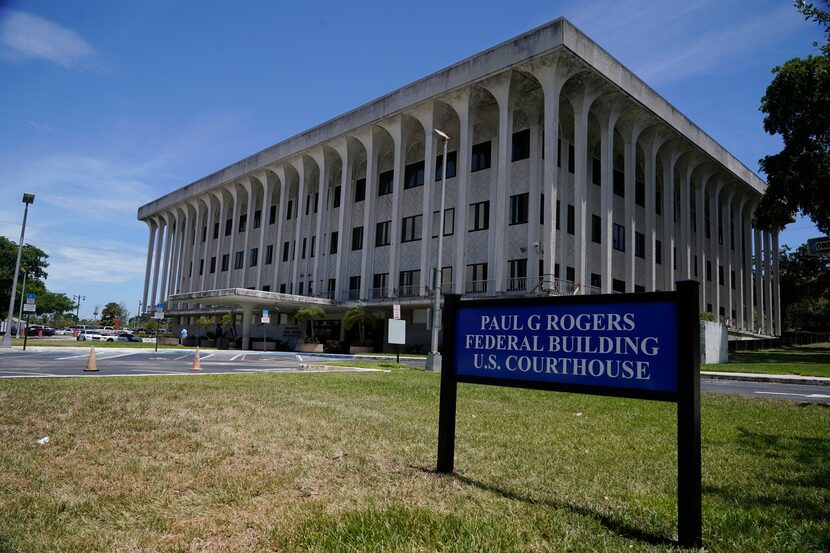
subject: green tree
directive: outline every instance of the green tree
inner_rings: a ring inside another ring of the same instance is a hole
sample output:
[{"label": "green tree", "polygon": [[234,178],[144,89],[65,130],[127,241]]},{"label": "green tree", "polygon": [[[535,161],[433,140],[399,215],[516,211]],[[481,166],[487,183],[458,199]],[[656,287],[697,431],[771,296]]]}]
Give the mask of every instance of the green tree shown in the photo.
[{"label": "green tree", "polygon": [[359,305],[349,309],[342,318],[341,323],[346,330],[350,330],[357,326],[359,331],[359,338],[361,343],[366,343],[366,328],[370,329],[374,327],[377,321],[374,314],[361,305]]},{"label": "green tree", "polygon": [[310,328],[311,330],[310,335],[311,343],[316,343],[314,320],[321,320],[325,318],[325,311],[320,306],[308,306],[296,310],[292,315],[293,318],[302,323],[303,327],[307,327],[307,323],[310,323]]},{"label": "green tree", "polygon": [[830,327],[830,255],[812,256],[808,254],[806,244],[793,251],[786,246],[779,252],[780,288],[783,320],[785,328],[798,329],[809,327]]},{"label": "green tree", "polygon": [[64,313],[73,309],[75,305],[69,297],[62,293],[54,293],[46,291],[38,296],[36,302],[38,315],[47,314],[51,315],[52,320],[62,317]]},{"label": "green tree", "polygon": [[[816,22],[823,28],[826,43],[820,46],[820,54],[790,60],[772,70],[775,75],[761,102],[761,111],[765,113],[764,128],[769,134],[782,136],[784,147],[780,153],[764,157],[759,163],[762,171],[767,175],[768,186],[756,213],[756,222],[764,228],[780,228],[792,221],[795,213],[800,211],[809,216],[822,232],[830,234],[830,12],[803,1],[797,0],[795,6],[808,19]],[[825,0],[824,5],[830,7],[830,0]]]},{"label": "green tree", "polygon": [[[49,266],[47,254],[38,248],[24,243],[21,259],[21,271],[18,276],[17,289],[18,298],[22,290],[24,272],[26,276],[26,290],[31,290],[39,284],[45,289],[43,281],[47,276],[45,269]],[[4,237],[0,236],[0,305],[3,313],[0,317],[4,318],[10,299],[9,295],[11,287],[18,249],[17,243]]]},{"label": "green tree", "polygon": [[104,307],[101,313],[101,324],[106,325],[112,325],[116,316],[122,316],[121,309],[121,304],[114,302],[108,302]]}]

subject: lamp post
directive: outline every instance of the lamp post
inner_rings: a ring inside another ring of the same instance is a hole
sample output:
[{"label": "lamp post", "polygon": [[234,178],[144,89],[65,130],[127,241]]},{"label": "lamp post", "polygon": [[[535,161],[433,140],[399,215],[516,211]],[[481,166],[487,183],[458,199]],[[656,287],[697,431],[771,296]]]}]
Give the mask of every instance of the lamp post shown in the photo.
[{"label": "lamp post", "polygon": [[[25,297],[27,271],[24,267],[23,276],[22,286],[21,293],[21,299]],[[22,320],[23,301],[19,301],[19,310],[18,321]],[[22,336],[21,335],[21,330],[22,329],[18,328],[18,337]]]},{"label": "lamp post", "polygon": [[80,305],[81,301],[86,299],[85,296],[78,294],[79,295],[73,296],[73,301],[77,300],[76,307],[76,324],[80,324],[80,320],[79,315]]},{"label": "lamp post", "polygon": [[441,325],[441,316],[440,303],[441,299],[443,243],[444,225],[444,214],[448,149],[449,135],[437,129],[432,130],[443,142],[443,148],[441,194],[437,256],[436,264],[433,274],[433,285],[434,299],[433,297],[431,348],[427,357],[425,369],[429,372],[441,372],[442,359],[438,347],[439,332]]},{"label": "lamp post", "polygon": [[29,205],[34,202],[35,195],[30,193],[24,193],[22,201],[25,205],[24,214],[16,262],[10,296],[10,300],[6,322],[6,331],[4,335],[1,347],[5,349],[11,348],[11,325],[13,314],[13,310],[16,293],[17,280],[20,267],[28,210]]}]

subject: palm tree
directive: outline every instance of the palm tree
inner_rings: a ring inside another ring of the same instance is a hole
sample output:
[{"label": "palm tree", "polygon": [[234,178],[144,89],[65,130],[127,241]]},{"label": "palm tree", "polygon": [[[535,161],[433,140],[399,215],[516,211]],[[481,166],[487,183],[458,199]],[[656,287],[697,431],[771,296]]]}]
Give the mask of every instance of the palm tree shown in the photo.
[{"label": "palm tree", "polygon": [[325,318],[325,312],[322,307],[316,306],[307,306],[309,307],[298,308],[291,316],[298,321],[302,322],[304,327],[307,321],[310,322],[311,330],[311,343],[316,343],[316,340],[314,330],[314,320],[317,319],[321,320]]},{"label": "palm tree", "polygon": [[357,325],[359,330],[360,343],[366,343],[365,334],[366,328],[373,328],[377,321],[374,314],[361,305],[359,305],[349,309],[343,317],[341,323],[346,330],[350,330]]}]

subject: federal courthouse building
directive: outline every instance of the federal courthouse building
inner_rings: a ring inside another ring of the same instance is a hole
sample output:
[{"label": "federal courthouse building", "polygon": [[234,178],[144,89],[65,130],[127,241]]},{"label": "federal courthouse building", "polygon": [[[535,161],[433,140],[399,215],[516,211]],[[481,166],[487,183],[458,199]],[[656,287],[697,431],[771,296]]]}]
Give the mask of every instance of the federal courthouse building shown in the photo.
[{"label": "federal courthouse building", "polygon": [[[143,302],[150,312],[163,302],[166,316],[193,332],[196,318],[235,312],[247,348],[250,335],[293,341],[298,326],[287,314],[304,305],[321,305],[335,334],[340,333],[338,320],[349,307],[361,304],[387,318],[398,303],[408,326],[408,343],[428,346],[427,311],[432,295],[439,240],[443,240],[441,291],[471,296],[634,293],[673,289],[677,280],[694,279],[701,283],[700,310],[712,312],[735,333],[780,335],[777,235],[751,227],[753,213],[766,184],[652,89],[565,19],[557,19],[266,149],[142,206],[137,217],[150,228]],[[269,309],[272,323],[260,327],[260,310]],[[449,136],[445,161],[443,139],[434,128]],[[443,225],[440,221],[443,182],[445,207]]]}]

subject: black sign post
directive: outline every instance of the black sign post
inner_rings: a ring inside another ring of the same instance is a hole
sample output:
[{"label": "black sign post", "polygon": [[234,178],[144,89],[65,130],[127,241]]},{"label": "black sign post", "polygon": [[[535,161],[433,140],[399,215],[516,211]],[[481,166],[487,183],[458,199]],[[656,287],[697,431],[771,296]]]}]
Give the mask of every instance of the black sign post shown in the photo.
[{"label": "black sign post", "polygon": [[[677,402],[678,460],[678,543],[684,547],[700,547],[702,542],[701,485],[700,393],[699,382],[700,344],[698,283],[694,281],[677,282],[677,291],[640,294],[473,300],[462,302],[459,295],[446,294],[443,312],[442,372],[439,405],[437,473],[452,473],[454,468],[457,386],[459,382]],[[578,359],[561,359],[550,356],[566,338],[582,347]],[[582,324],[583,335],[574,335],[574,320]],[[635,352],[629,361],[622,360],[621,350]],[[642,335],[633,335],[639,321],[643,325]],[[603,325],[601,333],[589,326],[589,322]],[[523,355],[505,355],[510,346]]]}]

